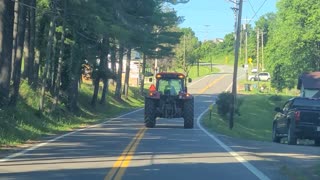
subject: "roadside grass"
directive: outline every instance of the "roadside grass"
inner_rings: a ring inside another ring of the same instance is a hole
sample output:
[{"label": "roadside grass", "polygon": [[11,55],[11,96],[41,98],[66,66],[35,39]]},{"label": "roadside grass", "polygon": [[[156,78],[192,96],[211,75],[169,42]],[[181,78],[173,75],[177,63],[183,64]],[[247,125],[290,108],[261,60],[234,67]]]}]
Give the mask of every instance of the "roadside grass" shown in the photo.
[{"label": "roadside grass", "polygon": [[277,96],[270,94],[253,94],[249,95],[239,95],[238,100],[241,104],[239,111],[240,115],[234,115],[234,126],[232,130],[229,129],[229,124],[228,117],[221,117],[217,112],[217,108],[215,104],[212,111],[211,116],[211,119],[209,115],[211,113],[209,112],[205,115],[203,119],[203,123],[209,130],[223,134],[233,137],[264,141],[271,141],[272,127],[272,123],[274,115],[274,107],[282,105],[291,96]]},{"label": "roadside grass", "polygon": [[[234,63],[234,55],[232,54],[229,54],[225,55],[216,55],[212,57],[212,62],[213,64],[228,65],[233,65]],[[200,62],[202,62],[211,63],[211,59],[205,59]],[[238,63],[241,64],[241,62]]]},{"label": "roadside grass", "polygon": [[117,100],[113,98],[114,90],[114,86],[110,85],[109,92],[107,98],[107,102],[104,106],[98,103],[95,108],[90,105],[91,96],[94,88],[87,84],[81,84],[81,88],[79,94],[79,110],[74,114],[68,112],[63,104],[58,106],[58,107],[55,111],[51,112],[52,97],[47,93],[45,104],[46,108],[44,113],[39,113],[38,109],[39,97],[39,92],[35,92],[28,86],[26,82],[22,82],[21,86],[20,97],[16,108],[5,108],[0,110],[0,150],[6,149],[7,147],[16,146],[30,140],[36,140],[43,136],[56,134],[74,129],[101,122],[107,118],[114,117],[123,113],[143,106],[143,97],[139,95],[139,91],[138,88],[130,88],[129,99]]},{"label": "roadside grass", "polygon": [[[275,114],[274,109],[276,107],[282,107],[285,101],[298,94],[296,90],[285,90],[280,93],[276,93],[275,89],[271,89],[270,82],[253,82],[249,81],[241,80],[238,87],[238,102],[241,104],[239,108],[239,115],[236,114],[234,117],[234,126],[232,130],[229,129],[229,121],[228,117],[221,117],[217,112],[217,108],[214,104],[210,119],[209,112],[205,115],[203,119],[203,123],[209,130],[230,136],[239,138],[255,140],[266,141],[271,141],[272,129],[272,122]],[[245,91],[244,84],[251,84],[251,91]],[[264,87],[263,91],[260,87]]]},{"label": "roadside grass", "polygon": [[189,72],[189,77],[193,79],[196,78],[205,76],[211,74],[220,72],[219,71],[219,69],[215,67],[212,68],[212,72],[210,66],[199,66],[199,77],[198,74],[197,66],[192,66]]}]

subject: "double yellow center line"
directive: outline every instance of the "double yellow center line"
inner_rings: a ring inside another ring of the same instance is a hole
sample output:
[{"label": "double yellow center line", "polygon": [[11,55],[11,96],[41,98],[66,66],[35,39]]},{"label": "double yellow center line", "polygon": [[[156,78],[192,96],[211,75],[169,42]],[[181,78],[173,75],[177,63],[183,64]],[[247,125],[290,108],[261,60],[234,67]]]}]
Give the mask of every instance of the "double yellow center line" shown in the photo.
[{"label": "double yellow center line", "polygon": [[[146,128],[141,128],[137,134],[136,135],[117,160],[112,167],[112,168],[109,172],[104,179],[105,180],[120,180],[123,176],[126,170],[126,169],[129,165],[137,148],[137,147],[144,135],[146,130]],[[205,92],[205,91],[211,87],[219,81],[223,79],[223,78],[228,75],[224,75],[216,79],[204,88],[199,91],[200,94]]]},{"label": "double yellow center line", "polygon": [[112,179],[116,180],[120,180],[124,174],[127,167],[128,167],[131,160],[139,143],[143,137],[146,130],[146,128],[143,128],[139,130],[139,131],[130,143],[125,149],[121,155],[114,164],[111,170],[104,179],[107,180],[112,180]]},{"label": "double yellow center line", "polygon": [[208,85],[199,91],[199,94],[202,94],[203,93],[215,84],[219,81],[223,79],[225,77],[229,75],[227,74],[224,75],[218,78],[213,81]]}]

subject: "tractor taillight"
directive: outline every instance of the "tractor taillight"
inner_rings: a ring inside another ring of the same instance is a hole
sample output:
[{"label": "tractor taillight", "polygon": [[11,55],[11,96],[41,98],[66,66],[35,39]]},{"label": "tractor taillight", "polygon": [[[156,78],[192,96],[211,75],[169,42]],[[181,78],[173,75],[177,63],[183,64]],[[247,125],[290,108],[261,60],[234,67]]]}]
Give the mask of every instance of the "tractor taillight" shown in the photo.
[{"label": "tractor taillight", "polygon": [[300,111],[296,111],[294,115],[295,121],[300,121]]}]

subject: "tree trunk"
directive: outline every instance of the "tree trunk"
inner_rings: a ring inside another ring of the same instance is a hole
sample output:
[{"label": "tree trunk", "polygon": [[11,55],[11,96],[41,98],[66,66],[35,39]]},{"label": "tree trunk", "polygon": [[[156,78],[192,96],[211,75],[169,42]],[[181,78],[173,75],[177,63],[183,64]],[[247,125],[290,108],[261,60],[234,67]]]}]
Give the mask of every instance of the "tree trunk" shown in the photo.
[{"label": "tree trunk", "polygon": [[39,84],[39,80],[40,64],[40,59],[44,58],[43,57],[43,53],[41,52],[39,52],[39,57],[35,57],[34,68],[33,66],[34,70],[34,71],[32,75],[33,75],[33,80],[32,87],[33,89],[37,89]]},{"label": "tree trunk", "polygon": [[131,48],[128,48],[127,57],[126,66],[125,79],[123,91],[123,96],[124,94],[125,98],[128,98],[129,83],[130,75],[130,70],[131,54]]},{"label": "tree trunk", "polygon": [[[111,53],[111,69],[112,73],[117,74],[116,69],[116,50],[117,52],[116,47],[116,46],[114,43],[111,48],[110,55]],[[114,80],[112,80],[112,85],[114,85]]]},{"label": "tree trunk", "polygon": [[107,78],[103,79],[103,88],[101,97],[100,102],[100,104],[106,104],[106,98],[108,91],[108,89],[109,85],[108,87],[109,80],[110,79]]},{"label": "tree trunk", "polygon": [[121,93],[122,79],[122,75],[123,61],[124,49],[122,44],[120,42],[119,53],[119,64],[117,78],[116,88],[115,93],[115,97],[120,100],[121,98]]},{"label": "tree trunk", "polygon": [[101,55],[102,61],[102,65],[101,63],[104,72],[103,82],[103,88],[101,97],[100,102],[100,104],[105,104],[106,102],[106,96],[108,92],[108,79],[110,78],[109,76],[110,72],[109,74],[108,62],[108,58],[107,56],[109,53],[109,38],[107,37],[105,37],[103,41],[102,49],[101,50],[102,54]]},{"label": "tree trunk", "polygon": [[[57,42],[56,33],[54,33],[53,42],[52,54],[51,61],[49,68],[48,79],[48,87],[50,91],[52,94],[53,95],[54,95],[55,83],[56,74],[57,64],[58,64],[57,61],[56,54]],[[54,29],[56,28],[55,26]]]},{"label": "tree trunk", "polygon": [[46,54],[46,58],[44,70],[43,75],[41,91],[40,99],[39,110],[42,111],[43,111],[44,107],[45,89],[46,91],[47,78],[49,67],[51,59],[51,55],[53,40],[53,36],[55,24],[55,17],[53,17],[50,23],[50,25],[48,37],[47,47]]},{"label": "tree trunk", "polygon": [[[24,48],[24,56],[23,54],[24,60],[24,67],[22,76],[25,80],[28,76],[29,78],[29,71],[28,66],[29,68],[29,57],[30,39],[30,12],[27,8],[25,11],[26,11],[25,33]],[[25,2],[29,5],[30,5],[30,1]]]},{"label": "tree trunk", "polygon": [[78,100],[78,91],[79,85],[78,87],[79,81],[81,70],[81,61],[78,60],[81,59],[82,59],[82,53],[83,49],[81,46],[81,42],[78,42],[79,40],[76,34],[75,36],[75,42],[77,42],[73,45],[72,52],[71,64],[70,83],[68,89],[68,108],[71,112],[75,112],[78,108],[77,104]]},{"label": "tree trunk", "polygon": [[145,76],[146,62],[146,57],[145,53],[143,53],[143,57],[142,68],[142,74],[140,84],[140,91],[141,95],[144,95],[144,82]]},{"label": "tree trunk", "polygon": [[96,103],[98,95],[99,87],[100,77],[97,76],[97,78],[96,76],[93,80],[94,90],[93,96],[91,102],[91,104],[94,108],[96,105]]},{"label": "tree trunk", "polygon": [[[30,14],[29,19],[29,44],[28,42],[29,48],[28,47],[29,52],[28,67],[24,67],[28,69],[28,84],[31,85],[37,82],[34,81],[34,74],[35,66],[34,68],[35,62],[35,43],[36,21],[35,19],[36,13],[34,8],[30,8],[29,11]],[[36,7],[36,0],[30,0],[30,4],[32,7]]]},{"label": "tree trunk", "polygon": [[12,53],[11,70],[11,79],[13,78],[14,66],[15,61],[16,57],[17,45],[17,40],[19,17],[19,11],[20,5],[19,7],[20,0],[17,0],[14,6],[14,17],[13,34],[13,44]]},{"label": "tree trunk", "polygon": [[[11,96],[11,100],[10,105],[15,106],[16,106],[17,101],[19,94],[20,83],[21,75],[21,68],[22,60],[24,49],[25,30],[26,18],[26,9],[24,5],[19,4],[19,11],[18,30],[17,39],[16,43],[17,47],[15,54],[16,60],[15,58],[14,65],[13,82],[14,92],[13,90],[13,95]],[[18,1],[24,4],[25,0],[22,0]]]},{"label": "tree trunk", "polygon": [[64,1],[64,9],[63,22],[62,26],[63,26],[61,37],[61,38],[58,62],[57,69],[57,73],[55,81],[55,86],[54,95],[53,106],[52,110],[54,111],[55,110],[57,105],[59,101],[60,89],[61,78],[62,68],[62,64],[64,53],[64,43],[65,39],[66,21],[67,3],[67,1]]},{"label": "tree trunk", "polygon": [[12,56],[13,40],[13,36],[14,14],[14,8],[15,4],[14,1],[11,1],[7,0],[5,1],[1,1],[0,4],[0,106],[7,105],[9,98],[9,93],[11,69]]},{"label": "tree trunk", "polygon": [[101,58],[98,59],[100,60],[99,63],[97,58],[95,64],[93,68],[93,73],[92,78],[94,79],[92,79],[94,87],[94,91],[93,96],[91,101],[91,105],[94,107],[96,106],[96,102],[98,97],[99,87],[99,85],[101,77]]}]

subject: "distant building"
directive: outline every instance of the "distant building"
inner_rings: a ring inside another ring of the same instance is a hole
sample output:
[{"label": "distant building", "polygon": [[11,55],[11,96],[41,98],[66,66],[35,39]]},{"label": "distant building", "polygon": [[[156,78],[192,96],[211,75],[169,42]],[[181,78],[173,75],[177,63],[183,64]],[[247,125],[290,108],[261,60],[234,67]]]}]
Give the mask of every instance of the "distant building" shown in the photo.
[{"label": "distant building", "polygon": [[309,73],[303,73],[303,74],[299,76],[298,82],[298,86],[297,87],[300,91],[300,95],[301,97],[320,98],[320,72],[313,72]]},{"label": "distant building", "polygon": [[215,43],[220,43],[224,42],[224,39],[220,38],[216,38],[212,41]]}]

